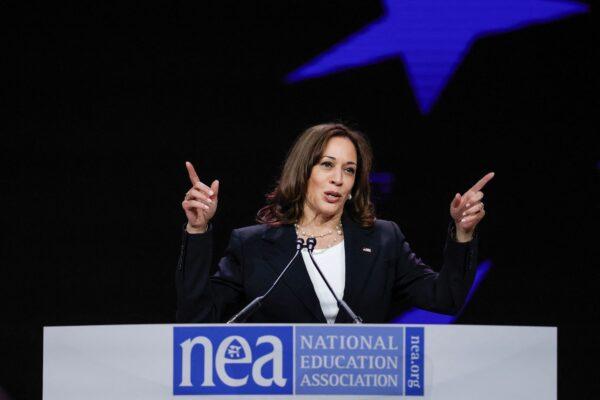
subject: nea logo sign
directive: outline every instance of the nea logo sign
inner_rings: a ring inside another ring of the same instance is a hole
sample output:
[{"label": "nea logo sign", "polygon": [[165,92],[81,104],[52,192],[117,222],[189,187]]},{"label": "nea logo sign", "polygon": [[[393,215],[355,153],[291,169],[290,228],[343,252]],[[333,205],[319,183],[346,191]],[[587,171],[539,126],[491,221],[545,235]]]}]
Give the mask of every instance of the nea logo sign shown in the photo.
[{"label": "nea logo sign", "polygon": [[293,385],[293,327],[207,327],[174,327],[173,346],[174,361],[173,370],[173,395],[206,394],[291,394]]}]

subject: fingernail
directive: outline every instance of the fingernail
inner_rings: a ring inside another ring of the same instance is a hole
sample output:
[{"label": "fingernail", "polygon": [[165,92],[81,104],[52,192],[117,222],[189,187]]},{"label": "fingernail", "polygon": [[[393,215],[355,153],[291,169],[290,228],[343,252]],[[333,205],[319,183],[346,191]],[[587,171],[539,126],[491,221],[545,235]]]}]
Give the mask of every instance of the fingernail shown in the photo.
[{"label": "fingernail", "polygon": [[466,212],[463,212],[462,215],[465,216],[466,214]]},{"label": "fingernail", "polygon": [[470,207],[470,203],[467,203],[466,206],[467,208]]},{"label": "fingernail", "polygon": [[460,221],[461,223],[465,221],[465,218],[462,218]]},{"label": "fingernail", "polygon": [[207,197],[207,202],[212,203],[212,199],[208,198]]},{"label": "fingernail", "polygon": [[212,195],[210,196],[214,195],[214,192],[212,190],[209,190],[209,195]]},{"label": "fingernail", "polygon": [[210,209],[209,208],[209,206],[205,205],[203,205],[206,210]]}]

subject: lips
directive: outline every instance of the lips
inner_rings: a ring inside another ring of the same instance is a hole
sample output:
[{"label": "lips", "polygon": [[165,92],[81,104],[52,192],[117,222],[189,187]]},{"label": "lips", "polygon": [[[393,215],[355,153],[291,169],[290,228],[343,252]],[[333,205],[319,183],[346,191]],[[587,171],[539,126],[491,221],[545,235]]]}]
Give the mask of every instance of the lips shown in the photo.
[{"label": "lips", "polygon": [[327,191],[323,194],[325,194],[325,200],[330,203],[334,203],[339,202],[342,196],[341,193],[334,191]]}]

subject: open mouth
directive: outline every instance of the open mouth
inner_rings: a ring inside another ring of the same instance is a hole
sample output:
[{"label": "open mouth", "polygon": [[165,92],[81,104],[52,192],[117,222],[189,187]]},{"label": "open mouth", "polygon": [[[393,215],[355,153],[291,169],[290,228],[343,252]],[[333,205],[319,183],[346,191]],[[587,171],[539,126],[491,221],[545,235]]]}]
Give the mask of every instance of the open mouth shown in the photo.
[{"label": "open mouth", "polygon": [[327,191],[326,193],[325,191],[325,197],[328,202],[336,202],[342,197],[340,193],[338,192],[331,191]]}]

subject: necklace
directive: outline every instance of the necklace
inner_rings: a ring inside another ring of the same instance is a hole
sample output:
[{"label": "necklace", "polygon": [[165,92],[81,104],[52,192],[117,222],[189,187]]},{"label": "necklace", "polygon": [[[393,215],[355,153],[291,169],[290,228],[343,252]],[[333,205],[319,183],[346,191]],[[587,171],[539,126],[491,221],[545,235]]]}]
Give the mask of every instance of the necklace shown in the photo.
[{"label": "necklace", "polygon": [[[333,234],[335,230],[330,230],[322,234],[318,235],[312,235],[307,231],[302,229],[298,224],[294,224],[297,236],[308,237],[312,237],[316,239],[325,237]],[[331,241],[325,248],[329,248],[339,243],[343,238],[343,228],[341,220],[336,227],[335,232],[338,236],[333,237]]]}]

